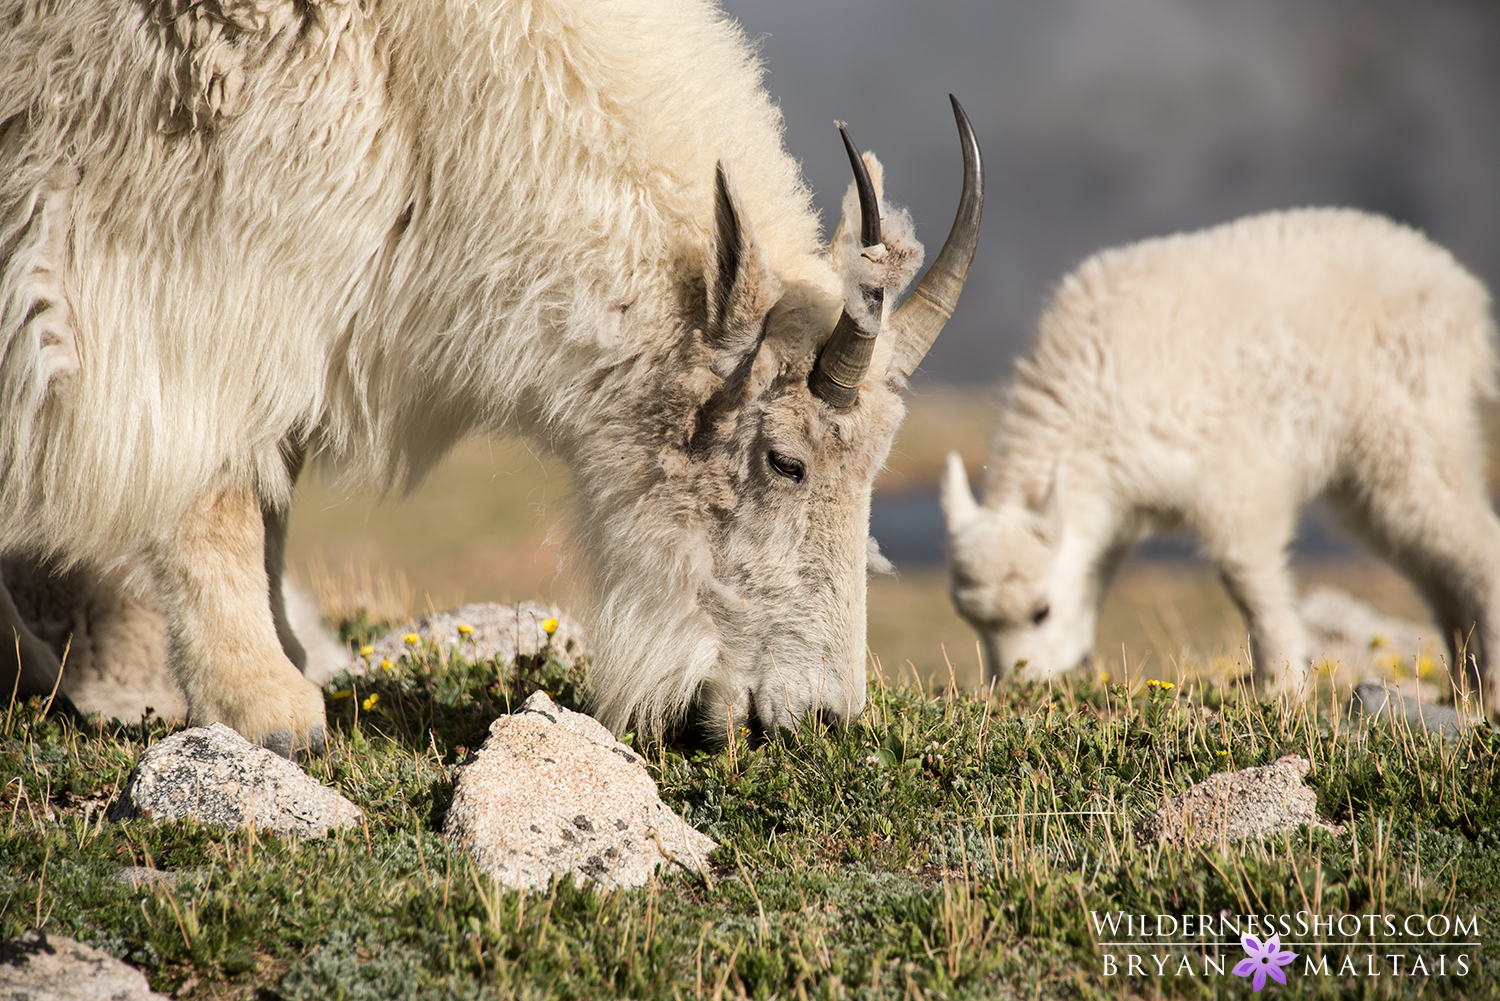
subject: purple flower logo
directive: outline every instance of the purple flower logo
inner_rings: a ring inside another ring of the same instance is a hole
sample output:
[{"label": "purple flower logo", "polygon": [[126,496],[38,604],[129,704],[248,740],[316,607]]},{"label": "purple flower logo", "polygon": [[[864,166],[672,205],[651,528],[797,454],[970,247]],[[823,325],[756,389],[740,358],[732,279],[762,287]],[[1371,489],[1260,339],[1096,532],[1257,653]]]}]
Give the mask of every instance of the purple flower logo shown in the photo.
[{"label": "purple flower logo", "polygon": [[1241,940],[1248,957],[1236,964],[1232,971],[1236,976],[1253,978],[1253,990],[1258,993],[1265,985],[1268,977],[1283,985],[1287,982],[1281,968],[1289,964],[1296,958],[1297,954],[1290,951],[1282,951],[1278,935],[1271,935],[1263,945],[1255,936],[1247,934]]}]

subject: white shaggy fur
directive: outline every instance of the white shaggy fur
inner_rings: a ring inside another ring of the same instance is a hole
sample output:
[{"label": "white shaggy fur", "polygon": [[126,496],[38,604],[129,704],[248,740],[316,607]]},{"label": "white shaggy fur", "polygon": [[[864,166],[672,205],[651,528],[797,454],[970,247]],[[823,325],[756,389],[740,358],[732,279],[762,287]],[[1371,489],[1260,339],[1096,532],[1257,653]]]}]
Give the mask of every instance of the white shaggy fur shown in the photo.
[{"label": "white shaggy fur", "polygon": [[[903,410],[885,366],[874,366],[857,406],[837,413],[809,397],[805,378],[839,311],[841,278],[820,247],[817,221],[742,32],[706,0],[311,0],[0,0],[0,552],[110,567],[141,553],[167,617],[174,669],[200,722],[219,719],[275,746],[318,743],[322,699],[283,655],[272,610],[285,505],[307,454],[353,480],[407,489],[470,429],[520,431],[559,454],[576,476],[574,551],[587,571],[598,714],[610,727],[683,717],[697,695],[712,728],[749,717],[780,725],[817,706],[847,716],[864,702],[864,580],[869,490]],[[921,256],[906,228],[893,238],[886,285],[904,286]],[[768,448],[803,460],[808,479],[795,485],[767,468]]]},{"label": "white shaggy fur", "polygon": [[1488,709],[1500,704],[1500,528],[1486,495],[1478,401],[1495,393],[1494,329],[1488,293],[1446,252],[1407,227],[1349,210],[1304,210],[1257,216],[1205,231],[1148,241],[1095,255],[1064,280],[1040,320],[1035,346],[1004,393],[980,505],[971,497],[961,461],[951,455],[944,487],[954,602],[983,638],[992,674],[1042,678],[1073,666],[1090,653],[1102,591],[1128,547],[1154,532],[1184,525],[1195,532],[1249,622],[1256,680],[1283,691],[1299,688],[1312,651],[1296,609],[1286,556],[1302,501],[1324,494],[1374,549],[1408,575],[1429,601],[1450,645],[1456,681],[1479,686]]}]

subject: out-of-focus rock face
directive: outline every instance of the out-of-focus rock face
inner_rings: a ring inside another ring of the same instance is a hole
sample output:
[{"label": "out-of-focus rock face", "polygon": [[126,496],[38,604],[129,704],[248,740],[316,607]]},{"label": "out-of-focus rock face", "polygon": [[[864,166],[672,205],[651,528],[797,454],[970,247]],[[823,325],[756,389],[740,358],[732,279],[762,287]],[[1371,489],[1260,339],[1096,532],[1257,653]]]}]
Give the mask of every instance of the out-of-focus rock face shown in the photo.
[{"label": "out-of-focus rock face", "polygon": [[[557,658],[570,667],[588,651],[581,624],[554,605],[544,605],[535,601],[525,601],[515,605],[476,603],[429,615],[396,627],[372,644],[373,653],[355,657],[350,669],[360,674],[385,659],[394,663],[413,648],[404,640],[407,635],[417,635],[420,643],[433,645],[444,655],[455,650],[472,661],[497,658],[503,662],[512,661],[519,655],[534,656],[550,646]],[[551,635],[544,628],[549,619],[557,623]],[[459,626],[467,626],[473,632],[461,632]]]},{"label": "out-of-focus rock face", "polygon": [[[828,119],[845,118],[859,140],[878,149],[895,192],[925,227],[943,226],[953,213],[952,196],[942,183],[951,144],[941,96],[951,90],[963,101],[985,152],[989,205],[1005,206],[1003,224],[987,224],[962,303],[922,368],[937,380],[984,385],[1005,374],[1011,356],[1027,342],[1039,304],[1059,277],[1096,249],[1226,221],[1252,212],[1309,205],[1347,205],[1385,214],[1423,229],[1495,288],[1500,281],[1500,131],[1492,124],[1500,99],[1500,21],[1493,4],[1459,0],[1264,0],[1254,3],[1204,3],[1193,0],[1052,0],[1046,3],[910,4],[892,0],[829,0],[814,4],[727,0],[724,6],[760,44],[770,90],[787,116],[787,145],[802,161],[824,219],[835,219],[847,179],[842,150],[829,140]],[[900,86],[872,86],[862,67],[871,52],[900,52]]]}]

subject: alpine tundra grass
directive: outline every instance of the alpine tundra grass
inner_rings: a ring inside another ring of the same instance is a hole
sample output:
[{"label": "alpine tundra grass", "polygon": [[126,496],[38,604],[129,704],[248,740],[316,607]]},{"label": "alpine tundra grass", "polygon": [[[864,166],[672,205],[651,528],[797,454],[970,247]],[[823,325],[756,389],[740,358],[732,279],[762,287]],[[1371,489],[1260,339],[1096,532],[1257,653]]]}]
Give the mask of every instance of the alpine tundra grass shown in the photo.
[{"label": "alpine tundra grass", "polygon": [[[307,842],[199,826],[104,819],[141,751],[170,732],[163,722],[99,729],[47,714],[42,698],[14,705],[0,720],[0,936],[35,927],[83,940],[143,968],[157,991],[187,998],[892,998],[1244,996],[1252,985],[1230,972],[1245,953],[1232,933],[1222,949],[1108,945],[1109,941],[1152,941],[1157,915],[1312,915],[1340,930],[1318,938],[1359,944],[1308,950],[1301,934],[1281,935],[1298,954],[1280,991],[1288,997],[1492,996],[1500,983],[1500,732],[1484,727],[1449,743],[1387,722],[1361,728],[1329,701],[1287,709],[1216,689],[1156,682],[1104,686],[1094,678],[1018,687],[988,697],[872,684],[869,709],[843,731],[802,730],[754,748],[739,738],[715,753],[641,747],[668,803],[721,843],[708,878],[672,875],[636,891],[600,892],[564,879],[543,892],[510,892],[484,877],[440,835],[457,761],[483,740],[490,720],[538,686],[576,708],[587,685],[586,667],[570,671],[549,655],[504,666],[413,646],[413,657],[325,689],[330,752],[305,767],[365,808],[365,826]],[[1137,844],[1133,829],[1164,797],[1217,772],[1269,763],[1285,753],[1308,757],[1320,815],[1346,827],[1344,835],[1309,830],[1224,850]],[[131,888],[112,877],[133,864],[169,871],[175,880]],[[1418,938],[1388,935],[1386,918]],[[1399,976],[1384,955],[1402,953]]]}]

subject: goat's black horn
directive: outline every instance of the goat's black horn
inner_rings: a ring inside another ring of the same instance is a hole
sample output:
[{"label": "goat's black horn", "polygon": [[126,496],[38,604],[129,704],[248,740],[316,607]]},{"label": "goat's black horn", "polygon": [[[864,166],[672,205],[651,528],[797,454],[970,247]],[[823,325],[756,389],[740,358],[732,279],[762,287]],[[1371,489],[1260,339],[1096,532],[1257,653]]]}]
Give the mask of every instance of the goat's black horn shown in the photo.
[{"label": "goat's black horn", "polygon": [[[857,401],[859,390],[868,372],[883,313],[884,289],[860,286],[859,293],[863,299],[864,326],[851,315],[847,303],[809,378],[811,392],[835,408],[846,409]],[[844,126],[840,123],[839,128],[855,177],[861,212],[861,248],[882,244],[882,236],[878,199],[866,165]]]},{"label": "goat's black horn", "polygon": [[890,318],[896,340],[891,368],[908,378],[921,362],[952,314],[964,284],[977,248],[984,197],[984,179],[981,153],[968,118],[958,101],[950,96],[960,135],[964,162],[963,192],[951,231],[935,262],[909,298]]}]

